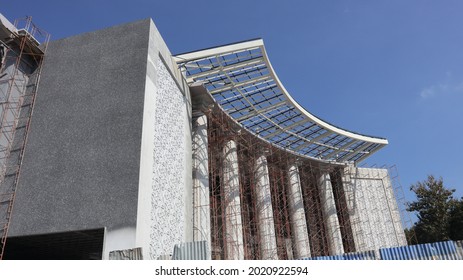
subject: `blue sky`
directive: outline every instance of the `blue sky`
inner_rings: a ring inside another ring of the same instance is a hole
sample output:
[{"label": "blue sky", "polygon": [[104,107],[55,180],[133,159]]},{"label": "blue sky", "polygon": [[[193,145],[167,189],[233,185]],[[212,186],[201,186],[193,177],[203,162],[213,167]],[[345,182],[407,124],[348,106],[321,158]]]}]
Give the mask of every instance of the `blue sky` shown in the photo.
[{"label": "blue sky", "polygon": [[35,23],[52,34],[53,40],[114,25],[152,17],[173,54],[259,37],[263,38],[272,64],[282,82],[294,98],[309,111],[335,125],[365,134],[385,137],[391,143],[366,161],[366,166],[397,165],[407,200],[415,198],[409,191],[409,186],[430,174],[443,177],[445,186],[457,189],[455,197],[463,197],[463,50],[463,1],[394,0],[390,1],[168,1],[137,0],[127,1],[28,1],[1,1],[0,12],[11,20],[31,14]]}]

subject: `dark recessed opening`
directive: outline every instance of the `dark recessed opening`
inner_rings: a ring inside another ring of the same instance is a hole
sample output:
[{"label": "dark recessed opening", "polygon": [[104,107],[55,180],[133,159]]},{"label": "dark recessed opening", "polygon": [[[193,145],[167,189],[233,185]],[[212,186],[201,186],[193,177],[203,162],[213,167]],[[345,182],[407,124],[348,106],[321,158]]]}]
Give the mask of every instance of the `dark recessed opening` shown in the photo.
[{"label": "dark recessed opening", "polygon": [[36,235],[15,237],[8,238],[6,244],[4,258],[6,260],[97,260],[101,260],[103,247],[104,233],[104,228],[91,230],[75,231],[57,233]]}]

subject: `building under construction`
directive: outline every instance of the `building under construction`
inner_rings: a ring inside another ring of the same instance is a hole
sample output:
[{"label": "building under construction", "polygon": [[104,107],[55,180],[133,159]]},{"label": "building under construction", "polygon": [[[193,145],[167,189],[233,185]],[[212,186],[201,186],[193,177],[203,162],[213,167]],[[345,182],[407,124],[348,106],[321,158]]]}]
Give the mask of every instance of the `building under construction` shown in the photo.
[{"label": "building under construction", "polygon": [[386,139],[364,135],[337,127],[315,116],[299,105],[285,89],[272,68],[262,40],[258,39],[176,55],[172,55],[152,21],[148,19],[48,42],[48,35],[26,18],[24,28],[0,16],[0,52],[2,60],[0,73],[1,131],[0,217],[1,259],[103,259],[116,258],[169,259],[187,243],[192,251],[189,258],[198,254],[204,259],[297,259],[376,250],[383,248],[406,245],[397,190],[392,182],[398,177],[386,168],[360,168],[359,163],[389,143]]}]

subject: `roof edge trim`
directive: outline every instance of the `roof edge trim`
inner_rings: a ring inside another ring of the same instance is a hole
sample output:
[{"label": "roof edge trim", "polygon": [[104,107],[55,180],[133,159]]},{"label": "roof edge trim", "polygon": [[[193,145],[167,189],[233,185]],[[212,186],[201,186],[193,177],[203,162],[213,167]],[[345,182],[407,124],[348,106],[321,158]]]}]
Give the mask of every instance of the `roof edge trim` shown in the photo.
[{"label": "roof edge trim", "polygon": [[194,59],[199,59],[211,56],[218,53],[236,52],[244,49],[255,48],[263,46],[263,39],[253,39],[251,40],[244,41],[236,43],[224,45],[216,47],[204,49],[192,52],[185,53],[172,56],[174,57],[175,62],[180,63],[184,61],[188,61]]},{"label": "roof edge trim", "polygon": [[352,132],[342,128],[333,125],[323,120],[312,114],[299,104],[289,93],[286,89],[283,84],[278,77],[269,59],[266,50],[262,40],[262,49],[264,54],[264,58],[268,66],[271,71],[270,71],[278,85],[282,90],[288,99],[292,104],[295,107],[310,119],[319,125],[327,129],[345,136],[355,139],[368,142],[386,145],[388,144],[388,140],[384,138],[377,137],[364,135]]}]

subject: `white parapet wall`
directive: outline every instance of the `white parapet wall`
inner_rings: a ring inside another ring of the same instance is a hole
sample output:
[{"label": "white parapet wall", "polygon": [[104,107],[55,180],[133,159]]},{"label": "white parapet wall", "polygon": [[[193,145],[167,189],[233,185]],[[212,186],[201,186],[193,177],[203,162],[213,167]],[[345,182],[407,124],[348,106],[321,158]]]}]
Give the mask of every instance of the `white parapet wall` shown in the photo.
[{"label": "white parapet wall", "polygon": [[344,169],[343,180],[343,186],[347,201],[350,219],[356,250],[357,251],[378,250],[382,248],[401,246],[407,245],[406,239],[403,229],[399,210],[389,175],[387,169],[377,168],[357,168],[351,165]]}]

